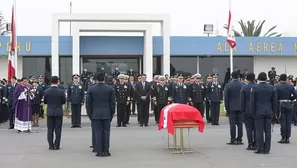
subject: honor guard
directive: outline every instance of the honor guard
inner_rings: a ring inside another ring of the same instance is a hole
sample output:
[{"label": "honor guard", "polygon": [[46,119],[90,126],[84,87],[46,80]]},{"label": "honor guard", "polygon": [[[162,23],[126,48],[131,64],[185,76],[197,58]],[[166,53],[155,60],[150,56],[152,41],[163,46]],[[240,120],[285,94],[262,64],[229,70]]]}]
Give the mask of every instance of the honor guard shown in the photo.
[{"label": "honor guard", "polygon": [[121,126],[125,127],[127,126],[125,122],[126,116],[126,107],[129,103],[130,99],[129,91],[129,87],[127,83],[124,82],[125,77],[126,76],[121,74],[121,75],[118,76],[119,80],[119,81],[115,86],[114,91],[115,89],[115,95],[117,106],[117,127],[121,127]]},{"label": "honor guard", "polygon": [[208,123],[211,123],[211,118],[210,111],[211,103],[208,96],[207,97],[208,92],[209,88],[208,90],[209,83],[212,83],[212,74],[211,76],[210,74],[206,76],[205,90],[206,96],[205,105],[205,109],[206,119]]},{"label": "honor guard", "polygon": [[206,95],[206,92],[204,84],[201,81],[201,76],[200,74],[196,74],[192,77],[194,78],[194,83],[192,83],[189,87],[189,93],[191,100],[192,105],[198,110],[200,111],[202,117],[204,117],[204,103]]},{"label": "honor guard", "polygon": [[[37,86],[42,88],[42,94],[43,94],[47,87],[47,85],[44,81],[44,77],[41,75],[39,75],[38,78],[38,85],[40,86]],[[40,111],[40,112],[39,116],[43,118],[44,118],[44,111],[43,106]]]},{"label": "honor guard", "polygon": [[135,105],[136,107],[135,102],[135,93],[134,95],[135,86],[137,82],[135,82],[134,76],[129,76],[129,83],[131,87],[130,95],[131,101],[130,99],[129,111],[130,109],[130,114],[133,113],[131,114],[135,115]]},{"label": "honor guard", "polygon": [[250,102],[250,110],[254,119],[256,130],[256,137],[257,149],[256,154],[269,154],[271,147],[271,134],[272,130],[271,129],[272,119],[275,114],[276,114],[277,108],[277,97],[275,89],[273,86],[266,83],[267,77],[266,73],[265,72],[261,72],[258,76],[258,80],[259,84],[252,87],[250,97],[251,95]]},{"label": "honor guard", "polygon": [[186,104],[189,103],[190,99],[188,92],[188,88],[187,87],[183,82],[183,78],[184,77],[180,76],[179,75],[177,83],[174,84],[172,94],[173,102],[176,103]]},{"label": "honor guard", "polygon": [[11,83],[8,83],[6,89],[7,87],[6,92],[7,90],[6,96],[7,94],[6,100],[8,108],[9,120],[9,129],[14,129],[14,118],[15,112],[14,114],[14,109],[12,109],[13,105],[13,99],[14,91],[16,87],[19,84],[15,83],[17,82],[17,79],[14,75],[11,79]]},{"label": "honor guard", "polygon": [[219,125],[220,107],[221,101],[222,103],[223,95],[223,90],[222,86],[218,81],[218,74],[213,74],[213,81],[210,83],[208,83],[207,90],[208,90],[207,93],[208,98],[211,104],[211,115],[212,125]]},{"label": "honor guard", "polygon": [[84,103],[84,91],[83,87],[79,82],[79,75],[77,74],[75,74],[71,77],[73,78],[73,82],[68,85],[68,86],[67,92],[68,100],[71,104],[71,119],[72,127],[70,128],[81,128],[81,108]]},{"label": "honor guard", "polygon": [[130,98],[129,102],[130,103],[126,105],[126,109],[125,113],[126,111],[124,122],[126,124],[130,124],[129,122],[130,118],[130,114],[131,114],[130,110],[130,106],[131,102],[133,99],[133,92],[132,94],[133,90],[132,86],[129,82],[129,77],[128,75],[124,75],[124,83],[127,84],[128,88],[128,94]]},{"label": "honor guard", "polygon": [[5,104],[5,95],[4,97],[5,89],[4,83],[5,82],[1,81],[0,86],[0,124],[5,122],[4,107],[3,107]]},{"label": "honor guard", "polygon": [[155,111],[154,112],[155,117],[157,125],[159,123],[160,113],[163,108],[172,101],[171,97],[170,96],[170,89],[166,83],[166,78],[163,76],[159,76],[158,79],[158,85],[155,85],[152,92],[153,102],[156,107],[157,110]]},{"label": "honor guard", "polygon": [[291,135],[291,134],[292,115],[293,111],[292,100],[296,99],[297,95],[295,91],[294,86],[288,83],[287,80],[287,75],[285,74],[281,74],[280,77],[280,84],[276,85],[275,88],[277,96],[278,106],[278,111],[279,115],[276,117],[279,118],[279,119],[281,127],[280,129],[282,138],[278,143],[290,143],[289,139]]},{"label": "honor guard", "polygon": [[[158,116],[158,111],[157,104],[156,106],[153,100],[151,103],[151,110],[152,108],[154,112],[155,122],[157,123],[159,119]],[[154,78],[154,79],[151,83],[152,92],[154,92],[155,87],[158,85],[158,81],[159,75],[155,75]]]}]

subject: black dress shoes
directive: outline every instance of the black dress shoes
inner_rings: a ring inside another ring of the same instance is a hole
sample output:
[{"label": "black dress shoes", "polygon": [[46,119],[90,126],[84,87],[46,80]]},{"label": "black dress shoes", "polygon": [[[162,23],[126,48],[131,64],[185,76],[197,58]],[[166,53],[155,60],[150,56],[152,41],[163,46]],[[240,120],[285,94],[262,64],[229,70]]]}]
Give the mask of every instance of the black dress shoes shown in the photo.
[{"label": "black dress shoes", "polygon": [[278,142],[278,143],[285,144],[286,143],[286,139],[284,138],[283,138],[279,141]]},{"label": "black dress shoes", "polygon": [[123,124],[122,127],[127,127],[127,125],[125,124]]},{"label": "black dress shoes", "polygon": [[231,141],[226,144],[228,145],[236,145],[237,144],[235,140],[229,140]]},{"label": "black dress shoes", "polygon": [[59,146],[55,146],[54,149],[56,150],[60,150],[60,147]]},{"label": "black dress shoes", "polygon": [[289,138],[286,138],[285,143],[287,144],[291,143],[290,142]]},{"label": "black dress shoes", "polygon": [[140,124],[140,127],[143,127],[143,124]]},{"label": "black dress shoes", "polygon": [[252,145],[247,145],[249,146],[245,149],[248,150],[256,150],[256,148]]},{"label": "black dress shoes", "polygon": [[264,154],[264,151],[260,150],[257,150],[253,153],[258,154]]},{"label": "black dress shoes", "polygon": [[145,124],[145,127],[148,127],[148,124]]},{"label": "black dress shoes", "polygon": [[119,124],[115,127],[121,127],[121,125]]},{"label": "black dress shoes", "polygon": [[49,149],[50,150],[55,150],[54,146],[50,146]]},{"label": "black dress shoes", "polygon": [[243,145],[244,143],[243,144],[242,139],[237,139],[236,141],[237,145]]}]

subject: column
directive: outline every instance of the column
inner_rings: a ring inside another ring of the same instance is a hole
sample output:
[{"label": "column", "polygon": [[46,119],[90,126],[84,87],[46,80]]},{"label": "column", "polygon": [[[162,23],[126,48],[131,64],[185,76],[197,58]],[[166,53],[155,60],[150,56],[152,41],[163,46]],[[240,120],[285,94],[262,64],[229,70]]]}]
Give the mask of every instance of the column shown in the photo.
[{"label": "column", "polygon": [[51,45],[51,65],[52,75],[55,76],[59,76],[59,22],[58,18],[57,18],[53,16],[52,21],[52,28]]},{"label": "column", "polygon": [[153,79],[153,45],[152,34],[152,30],[148,28],[144,34],[144,47],[143,64],[143,72],[147,75],[147,79],[148,81],[152,81]]},{"label": "column", "polygon": [[169,18],[162,21],[164,22],[161,25],[163,40],[163,56],[161,58],[162,67],[161,74],[162,75],[168,74],[170,77],[170,23]]},{"label": "column", "polygon": [[71,33],[72,33],[72,39],[73,37],[72,44],[72,70],[73,74],[80,74],[80,33],[79,35],[80,30],[76,25],[78,24],[73,24],[74,26]]}]

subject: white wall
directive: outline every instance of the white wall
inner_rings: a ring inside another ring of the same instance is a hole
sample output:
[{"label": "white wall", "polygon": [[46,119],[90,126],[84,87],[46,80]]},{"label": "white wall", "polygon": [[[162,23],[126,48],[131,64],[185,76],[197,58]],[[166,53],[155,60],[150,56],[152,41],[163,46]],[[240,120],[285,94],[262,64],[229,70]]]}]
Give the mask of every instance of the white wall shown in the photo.
[{"label": "white wall", "polygon": [[[8,75],[8,57],[6,56],[0,56],[0,79],[4,79],[3,78],[7,79]],[[22,78],[23,73],[23,69],[22,56],[18,56],[18,68],[17,66],[18,70],[19,76],[16,77],[18,78]]]},{"label": "white wall", "polygon": [[279,75],[283,73],[285,73],[289,75],[292,75],[297,76],[297,57],[293,56],[255,56],[254,59],[254,71],[256,75],[257,76],[259,72],[264,72],[268,73],[269,70],[271,70],[271,67],[275,67],[277,74]]}]

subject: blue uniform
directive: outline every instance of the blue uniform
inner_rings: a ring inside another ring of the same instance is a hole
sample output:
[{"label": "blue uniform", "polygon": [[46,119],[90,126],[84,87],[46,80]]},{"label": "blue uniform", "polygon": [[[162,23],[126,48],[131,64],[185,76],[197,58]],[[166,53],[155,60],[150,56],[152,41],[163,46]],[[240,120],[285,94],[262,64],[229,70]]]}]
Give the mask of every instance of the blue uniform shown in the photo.
[{"label": "blue uniform", "polygon": [[221,102],[223,99],[223,90],[222,85],[218,82],[211,82],[213,83],[208,83],[207,90],[207,99],[210,101],[211,105],[211,116],[212,124],[215,125],[219,125],[220,107]]},{"label": "blue uniform", "polygon": [[253,118],[254,118],[256,130],[257,153],[269,153],[271,148],[271,129],[272,119],[277,110],[277,99],[276,92],[274,86],[270,85],[265,82],[262,82],[257,85],[251,88],[250,103],[250,111]]},{"label": "blue uniform", "polygon": [[[227,83],[225,89],[224,94],[225,108],[229,117],[230,133],[231,137],[231,141],[234,142],[236,139],[238,143],[241,143],[242,142],[243,130],[243,122],[244,120],[243,111],[241,111],[240,100],[240,93],[241,89],[245,84],[242,82],[238,80],[232,80],[231,82]],[[236,136],[236,124],[237,126],[237,139]]]},{"label": "blue uniform", "polygon": [[278,107],[277,115],[280,121],[282,141],[279,142],[281,143],[285,143],[284,141],[289,139],[291,135],[291,127],[292,119],[293,107],[291,101],[297,98],[297,95],[295,91],[294,86],[286,82],[281,82],[281,83],[275,86],[276,91],[277,95]]},{"label": "blue uniform", "polygon": [[189,95],[189,91],[187,85],[183,83],[175,83],[173,86],[172,94],[173,102],[176,103],[187,104],[189,101],[190,96]]},{"label": "blue uniform", "polygon": [[86,101],[87,111],[88,115],[91,116],[94,129],[95,129],[95,138],[96,140],[95,145],[96,143],[95,150],[98,155],[104,155],[108,153],[109,153],[110,139],[110,124],[113,116],[115,112],[115,96],[114,92],[113,87],[109,86],[106,84],[102,83],[98,83],[89,88],[87,92],[87,97]]},{"label": "blue uniform", "polygon": [[71,119],[72,127],[80,127],[81,125],[81,106],[83,105],[84,101],[84,91],[83,86],[79,83],[72,83],[68,85],[67,93],[68,99],[68,100],[71,104]]},{"label": "blue uniform", "polygon": [[240,101],[241,99],[241,104],[240,102],[241,107],[241,111],[243,112],[245,119],[245,124],[247,136],[249,146],[254,148],[255,146],[256,148],[256,136],[254,119],[253,118],[250,109],[250,94],[251,88],[258,84],[254,83],[256,82],[249,82],[248,84],[242,87]]},{"label": "blue uniform", "polygon": [[12,109],[13,105],[13,97],[15,88],[19,85],[17,84],[8,83],[6,86],[7,89],[6,90],[7,93],[5,94],[7,95],[6,99],[8,108],[9,120],[9,125],[10,127],[8,128],[13,129],[14,127],[14,109]]},{"label": "blue uniform", "polygon": [[5,90],[5,86],[1,85],[0,86],[0,124],[4,122],[5,122],[5,114],[4,109],[5,103],[4,105],[5,101],[5,95],[4,97]]},{"label": "blue uniform", "polygon": [[[92,136],[92,146],[94,153],[95,151],[95,145],[96,147],[95,142],[96,142],[95,135],[95,130],[93,125],[92,118],[89,113],[87,113],[89,118],[91,122]],[[90,82],[88,85],[87,89],[88,87],[88,89],[95,85],[95,83],[94,82]],[[86,111],[88,111],[88,107],[86,104],[85,108],[86,106]]]}]

